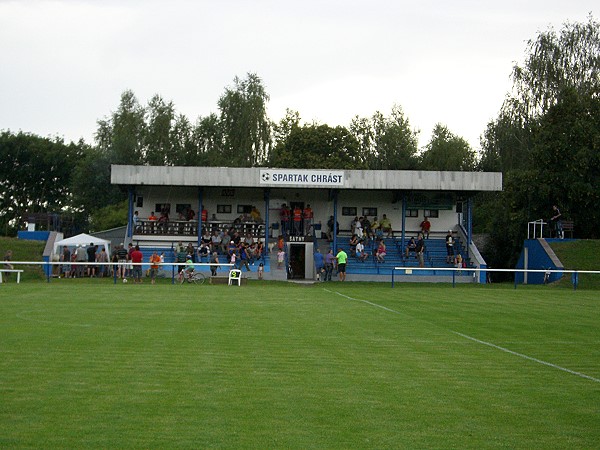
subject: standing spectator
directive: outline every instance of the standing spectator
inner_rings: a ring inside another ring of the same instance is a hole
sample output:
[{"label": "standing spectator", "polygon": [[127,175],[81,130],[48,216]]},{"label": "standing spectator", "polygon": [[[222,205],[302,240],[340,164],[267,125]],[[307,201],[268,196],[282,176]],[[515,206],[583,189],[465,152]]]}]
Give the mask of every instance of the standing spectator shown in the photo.
[{"label": "standing spectator", "polygon": [[155,230],[155,222],[158,220],[156,216],[154,211],[152,211],[149,216],[148,219],[150,227],[150,233],[153,234],[154,234]]},{"label": "standing spectator", "polygon": [[78,278],[79,278],[83,277],[85,272],[85,268],[83,263],[85,263],[87,259],[87,253],[86,251],[80,243],[77,247],[76,252],[75,251],[76,255],[75,261],[80,264],[76,264],[76,273]]},{"label": "standing spectator", "polygon": [[277,255],[278,269],[282,269],[283,267],[284,262],[285,258],[285,253],[282,247],[278,251]]},{"label": "standing spectator", "polygon": [[308,235],[309,234],[311,234],[311,229],[313,217],[313,211],[310,206],[310,204],[307,204],[303,211],[302,216],[303,214],[304,228],[304,233]]},{"label": "standing spectator", "polygon": [[178,275],[184,268],[184,263],[186,262],[187,256],[186,250],[182,243],[180,242],[176,248],[175,257],[177,265]]},{"label": "standing spectator", "polygon": [[159,267],[161,260],[160,256],[158,255],[156,251],[154,251],[152,255],[151,255],[149,259],[150,265],[150,272],[151,284],[155,284],[155,280],[159,269]]},{"label": "standing spectator", "polygon": [[258,279],[261,280],[263,279],[264,269],[264,263],[262,262],[261,261],[258,267],[257,274],[258,272]]},{"label": "standing spectator", "polygon": [[281,207],[280,212],[280,216],[282,232],[283,235],[289,234],[290,211],[286,204],[284,203]]},{"label": "standing spectator", "polygon": [[139,211],[135,211],[133,217],[133,228],[135,233],[139,233],[141,230],[141,228],[139,220]]},{"label": "standing spectator", "polygon": [[341,282],[345,281],[346,277],[346,268],[347,260],[348,256],[347,255],[342,248],[339,248],[336,257],[337,263],[338,275]]},{"label": "standing spectator", "polygon": [[299,236],[302,234],[302,211],[298,205],[297,204],[294,208],[293,212],[294,234],[294,235]]},{"label": "standing spectator", "polygon": [[240,268],[245,267],[249,272],[250,270],[248,262],[250,258],[249,250],[247,245],[241,242],[240,247]]},{"label": "standing spectator", "polygon": [[68,247],[67,245],[63,246],[63,251],[61,255],[61,261],[65,263],[62,267],[63,274],[65,278],[69,278],[71,274],[71,253]]},{"label": "standing spectator", "polygon": [[213,252],[211,256],[210,261],[211,267],[210,265],[211,275],[213,277],[217,275],[217,271],[219,267],[219,263],[218,254],[215,250],[215,252]]},{"label": "standing spectator", "polygon": [[118,248],[116,252],[117,256],[118,267],[117,276],[120,278],[126,278],[127,262],[128,252],[125,248],[123,243],[121,243]]},{"label": "standing spectator", "polygon": [[446,244],[447,254],[446,263],[450,264],[453,262],[454,256],[454,241],[453,237],[452,230],[448,230],[448,234],[446,236],[445,240]]},{"label": "standing spectator", "polygon": [[416,250],[417,258],[419,263],[419,267],[424,267],[424,262],[425,242],[424,244],[423,234],[420,234],[417,241],[416,246]]},{"label": "standing spectator", "polygon": [[331,248],[326,255],[325,258],[325,281],[331,281],[331,279],[333,271],[334,264],[336,260],[335,256],[333,255],[333,251]]},{"label": "standing spectator", "polygon": [[141,264],[143,260],[143,255],[138,245],[137,244],[131,254],[131,261],[133,269],[132,270],[134,281],[134,283],[142,283],[142,268]]},{"label": "standing spectator", "polygon": [[[90,263],[95,263],[96,261],[96,252],[97,248],[94,244],[93,241],[87,249],[86,248],[87,258],[87,262]],[[91,278],[91,277],[95,277],[96,273],[96,268],[94,264],[92,264],[87,266],[87,276]]]},{"label": "standing spectator", "polygon": [[428,217],[424,217],[424,219],[421,223],[420,225],[421,233],[422,231],[424,237],[427,239],[429,238],[430,229],[431,227],[431,223],[428,219]]},{"label": "standing spectator", "polygon": [[336,220],[334,223],[334,217],[332,214],[327,222],[327,230],[326,235],[329,242],[333,241],[334,226],[335,224],[336,235],[339,234],[339,224]]},{"label": "standing spectator", "polygon": [[99,263],[97,268],[97,272],[99,277],[104,277],[108,271],[108,255],[105,248],[103,248],[97,256],[97,262]]},{"label": "standing spectator", "polygon": [[564,237],[562,227],[561,213],[557,205],[552,205],[552,213],[554,215],[550,218],[550,222],[554,231],[555,237],[561,239]]},{"label": "standing spectator", "polygon": [[[4,256],[4,268],[8,270],[13,270],[14,268],[10,261],[12,261],[12,250],[7,250]],[[5,276],[7,281],[10,273],[6,273]]]},{"label": "standing spectator", "polygon": [[324,272],[324,256],[320,253],[319,249],[317,249],[314,254],[314,261],[317,281],[321,281],[321,276]]}]

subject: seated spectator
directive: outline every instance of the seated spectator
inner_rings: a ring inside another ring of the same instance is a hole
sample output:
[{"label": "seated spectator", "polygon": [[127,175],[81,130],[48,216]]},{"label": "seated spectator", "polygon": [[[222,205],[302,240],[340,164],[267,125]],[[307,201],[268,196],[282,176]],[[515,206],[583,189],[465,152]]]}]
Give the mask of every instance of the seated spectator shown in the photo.
[{"label": "seated spectator", "polygon": [[415,240],[414,237],[411,237],[406,247],[405,254],[406,258],[408,258],[410,253],[411,252],[416,253],[416,247],[417,245]]},{"label": "seated spectator", "polygon": [[359,241],[358,236],[355,234],[353,234],[349,241],[350,249],[349,248],[350,254],[350,256],[356,257],[356,247]]},{"label": "seated spectator", "polygon": [[371,223],[371,237],[373,240],[377,240],[381,239],[382,235],[380,228],[380,225],[378,221],[377,217],[374,217],[372,222]]},{"label": "seated spectator", "polygon": [[380,226],[382,233],[386,233],[387,238],[388,237],[393,237],[393,233],[391,221],[387,218],[386,214],[383,214],[382,221],[381,219]]},{"label": "seated spectator", "polygon": [[210,251],[209,244],[208,244],[203,241],[202,241],[200,246],[199,247],[197,252],[198,256],[197,261],[199,262],[203,262],[203,258],[207,259],[209,255]]},{"label": "seated spectator", "polygon": [[379,239],[379,243],[375,254],[377,262],[384,263],[385,261],[385,257],[387,253],[386,250],[386,246],[383,239]]},{"label": "seated spectator", "polygon": [[369,254],[365,251],[363,243],[363,242],[362,238],[358,243],[356,247],[356,255],[357,259],[361,262],[363,262],[368,258]]}]

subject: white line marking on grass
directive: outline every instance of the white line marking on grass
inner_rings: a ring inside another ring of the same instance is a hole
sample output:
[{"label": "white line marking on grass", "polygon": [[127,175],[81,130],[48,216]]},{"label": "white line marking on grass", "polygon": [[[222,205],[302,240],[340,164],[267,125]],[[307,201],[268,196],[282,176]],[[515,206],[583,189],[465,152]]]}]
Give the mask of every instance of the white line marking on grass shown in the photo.
[{"label": "white line marking on grass", "polygon": [[[477,343],[491,347],[509,354],[523,358],[527,360],[559,370],[563,371],[570,374],[599,383],[600,383],[600,379],[587,375],[583,373],[571,370],[521,353],[516,352],[489,342],[483,341],[456,331],[447,329],[452,333]],[[409,315],[366,300],[357,299],[337,292],[324,289],[327,292],[335,294],[350,300],[361,302],[396,314],[403,314],[409,316]],[[439,326],[431,322],[423,321],[435,326]]]}]

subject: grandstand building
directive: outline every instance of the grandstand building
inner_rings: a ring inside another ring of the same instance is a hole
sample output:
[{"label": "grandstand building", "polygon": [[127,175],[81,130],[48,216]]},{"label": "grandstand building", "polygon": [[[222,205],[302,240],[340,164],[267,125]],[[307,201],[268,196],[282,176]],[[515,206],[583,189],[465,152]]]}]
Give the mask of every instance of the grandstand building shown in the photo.
[{"label": "grandstand building", "polygon": [[[388,259],[382,264],[370,260],[360,263],[351,260],[348,269],[348,280],[371,279],[389,275],[394,265],[411,266],[416,262],[402,256],[408,240],[417,236],[425,216],[431,223],[431,232],[428,241],[427,267],[434,268],[444,266],[445,260],[435,253],[441,240],[443,257],[445,253],[444,237],[451,229],[457,241],[457,249],[472,267],[485,267],[485,263],[472,242],[472,198],[477,192],[502,191],[502,174],[481,172],[340,170],[265,168],[181,167],[113,165],[111,169],[111,182],[121,186],[129,192],[129,213],[126,239],[145,248],[171,249],[178,241],[199,246],[203,232],[233,227],[245,237],[249,232],[255,239],[264,242],[266,249],[272,248],[281,234],[285,237],[287,266],[292,268],[293,278],[314,279],[313,252],[317,247],[323,252],[330,248],[347,247],[355,217],[366,217],[372,222],[376,216],[380,221],[385,213],[391,224],[393,233],[386,233],[383,237],[390,250]],[[302,221],[299,231],[294,227],[293,210],[297,207],[304,211],[310,204],[312,219]],[[266,278],[276,278],[281,275],[269,264],[269,252],[265,253]],[[281,223],[281,211],[287,207],[292,215],[289,223]],[[329,234],[331,240],[327,241],[328,221],[334,228]],[[153,212],[157,220],[149,220]]]}]

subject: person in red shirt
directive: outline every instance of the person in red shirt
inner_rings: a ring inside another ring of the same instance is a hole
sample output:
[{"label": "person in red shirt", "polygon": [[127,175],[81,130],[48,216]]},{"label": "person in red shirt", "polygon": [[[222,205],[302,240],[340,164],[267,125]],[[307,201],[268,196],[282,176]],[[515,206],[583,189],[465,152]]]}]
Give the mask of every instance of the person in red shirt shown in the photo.
[{"label": "person in red shirt", "polygon": [[299,206],[295,206],[294,210],[293,211],[294,233],[297,237],[301,235],[302,215],[302,211]]},{"label": "person in red shirt", "polygon": [[421,222],[420,227],[424,237],[428,240],[429,236],[431,224],[426,216],[425,218],[424,216],[424,220]]},{"label": "person in red shirt", "polygon": [[313,212],[310,206],[310,204],[307,204],[303,211],[304,226],[304,230],[305,234],[310,234],[311,227],[313,218]]},{"label": "person in red shirt", "polygon": [[289,232],[290,214],[290,210],[285,203],[281,206],[280,213],[281,222],[282,234],[286,236]]},{"label": "person in red shirt", "polygon": [[134,283],[142,283],[142,268],[141,264],[143,260],[143,255],[140,250],[139,245],[136,245],[134,249],[131,253],[130,258],[133,265],[133,273]]}]

